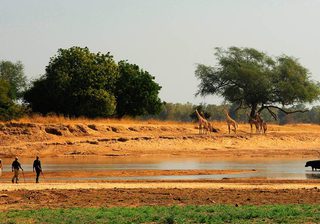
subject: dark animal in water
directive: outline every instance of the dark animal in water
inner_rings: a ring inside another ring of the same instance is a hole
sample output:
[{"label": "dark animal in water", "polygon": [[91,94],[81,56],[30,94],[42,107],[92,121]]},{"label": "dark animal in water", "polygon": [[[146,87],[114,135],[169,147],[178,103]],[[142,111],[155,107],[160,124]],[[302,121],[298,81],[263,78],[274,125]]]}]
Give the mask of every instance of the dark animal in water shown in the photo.
[{"label": "dark animal in water", "polygon": [[313,171],[314,170],[320,169],[320,160],[314,160],[312,161],[307,161],[305,167],[307,167],[311,166]]}]

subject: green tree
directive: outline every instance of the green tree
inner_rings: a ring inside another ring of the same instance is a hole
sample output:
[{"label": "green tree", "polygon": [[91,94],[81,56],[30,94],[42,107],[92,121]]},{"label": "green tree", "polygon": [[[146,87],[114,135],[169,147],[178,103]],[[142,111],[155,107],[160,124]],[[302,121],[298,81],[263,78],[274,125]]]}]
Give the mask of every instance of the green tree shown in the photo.
[{"label": "green tree", "polygon": [[0,120],[10,120],[14,118],[19,117],[26,112],[25,107],[22,105],[14,103],[13,99],[10,96],[10,84],[5,80],[0,78]]},{"label": "green tree", "polygon": [[22,92],[25,90],[26,86],[26,76],[24,75],[24,71],[23,64],[19,61],[15,63],[13,63],[9,61],[0,61],[0,79],[2,79],[8,82],[9,86],[9,90],[8,95],[11,99],[16,100],[21,97],[22,97]]},{"label": "green tree", "polygon": [[0,78],[0,108],[8,108],[9,106],[12,102],[12,101],[9,96],[10,87],[7,81],[3,79]]},{"label": "green tree", "polygon": [[33,111],[45,114],[51,112],[72,116],[103,117],[108,116],[113,114],[115,109],[116,103],[114,94],[116,82],[119,76],[118,67],[110,53],[105,54],[97,53],[91,53],[88,48],[72,47],[68,49],[59,49],[57,55],[51,58],[49,64],[46,68],[46,74],[34,82],[32,86],[25,94],[24,98],[30,105]]},{"label": "green tree", "polygon": [[120,76],[117,81],[115,93],[117,104],[116,110],[119,117],[122,117],[126,115],[133,116],[159,113],[162,107],[162,103],[158,95],[161,88],[154,80],[154,77],[150,75],[147,71],[140,69],[138,65],[128,63],[127,61],[121,61],[118,63]]},{"label": "green tree", "polygon": [[283,108],[290,105],[300,104],[306,102],[312,102],[318,98],[320,93],[319,85],[311,80],[308,70],[301,65],[298,60],[285,55],[275,58],[270,57],[264,53],[251,48],[243,48],[231,47],[228,49],[216,48],[217,65],[213,67],[199,64],[195,72],[196,76],[200,81],[199,89],[197,93],[203,96],[211,94],[221,95],[227,102],[239,104],[238,108],[249,108],[252,118],[258,112],[266,109],[276,120],[276,114],[272,109],[276,108],[286,114],[305,111],[299,110],[289,111]]}]

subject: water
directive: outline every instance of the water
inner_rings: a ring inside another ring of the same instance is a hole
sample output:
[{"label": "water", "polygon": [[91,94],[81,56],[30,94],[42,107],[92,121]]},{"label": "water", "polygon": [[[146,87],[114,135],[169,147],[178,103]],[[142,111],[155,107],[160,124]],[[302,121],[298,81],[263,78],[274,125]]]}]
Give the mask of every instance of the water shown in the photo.
[{"label": "water", "polygon": [[[54,160],[42,160],[43,164],[43,169],[45,172],[54,171],[60,172],[67,171],[98,171],[119,170],[254,170],[257,172],[253,172],[234,174],[197,175],[161,176],[147,176],[125,177],[100,177],[68,178],[68,180],[177,180],[181,179],[188,180],[211,179],[236,178],[251,178],[256,177],[272,179],[320,179],[320,171],[311,171],[311,167],[305,167],[306,160],[291,160],[255,161],[207,161],[191,159],[177,160],[161,160],[157,161],[139,160],[116,159],[90,160],[82,160],[74,159],[70,160],[62,159],[56,159]],[[32,171],[32,160],[21,163],[25,171]],[[4,171],[10,171],[11,167],[7,165],[8,166],[4,166]],[[67,178],[56,178],[53,180],[64,180]]]}]

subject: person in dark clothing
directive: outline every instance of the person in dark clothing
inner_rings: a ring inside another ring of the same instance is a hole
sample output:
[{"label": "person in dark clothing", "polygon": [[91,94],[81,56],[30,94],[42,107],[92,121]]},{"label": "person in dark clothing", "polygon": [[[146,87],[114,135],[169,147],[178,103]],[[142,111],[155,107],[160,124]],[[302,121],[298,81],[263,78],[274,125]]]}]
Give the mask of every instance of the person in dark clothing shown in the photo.
[{"label": "person in dark clothing", "polygon": [[16,182],[17,183],[18,183],[19,177],[19,172],[20,168],[23,172],[23,170],[20,163],[19,164],[18,157],[15,157],[15,159],[12,164],[12,172],[14,172],[14,175],[12,179],[12,183]]},{"label": "person in dark clothing", "polygon": [[36,160],[34,160],[33,165],[33,172],[36,171],[36,183],[39,183],[39,178],[41,171],[42,173],[41,163],[39,159],[39,156],[36,156]]}]

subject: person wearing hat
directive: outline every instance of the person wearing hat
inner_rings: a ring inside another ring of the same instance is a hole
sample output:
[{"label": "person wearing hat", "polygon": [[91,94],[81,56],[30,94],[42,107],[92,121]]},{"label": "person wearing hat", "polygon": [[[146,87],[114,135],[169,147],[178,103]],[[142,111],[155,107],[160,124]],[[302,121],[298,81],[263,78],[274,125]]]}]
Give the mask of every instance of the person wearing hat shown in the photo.
[{"label": "person wearing hat", "polygon": [[15,157],[15,159],[12,164],[12,172],[14,172],[14,175],[12,179],[12,183],[14,183],[14,180],[17,184],[18,183],[19,177],[19,170],[21,169],[23,172],[23,168],[21,166],[20,162],[18,161],[18,157]]},{"label": "person wearing hat", "polygon": [[36,183],[39,183],[39,178],[41,171],[42,173],[41,163],[39,159],[39,156],[36,156],[36,160],[34,160],[33,165],[33,172],[36,171]]}]

